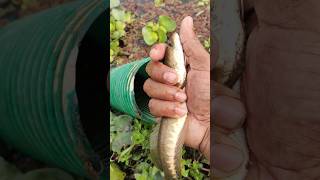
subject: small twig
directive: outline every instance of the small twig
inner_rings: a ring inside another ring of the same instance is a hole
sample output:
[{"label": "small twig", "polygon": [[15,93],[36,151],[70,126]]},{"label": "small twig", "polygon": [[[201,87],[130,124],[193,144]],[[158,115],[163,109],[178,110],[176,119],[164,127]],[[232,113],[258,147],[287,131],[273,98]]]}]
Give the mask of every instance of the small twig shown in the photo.
[{"label": "small twig", "polygon": [[201,170],[208,172],[210,172],[210,169],[202,167]]},{"label": "small twig", "polygon": [[119,55],[124,56],[129,56],[132,55],[128,52],[124,51],[120,51],[119,54]]},{"label": "small twig", "polygon": [[201,161],[200,160],[203,156],[203,154],[202,154],[198,157],[197,161]]},{"label": "small twig", "polygon": [[195,16],[197,17],[199,16],[204,12],[206,11],[203,10],[199,11]]}]

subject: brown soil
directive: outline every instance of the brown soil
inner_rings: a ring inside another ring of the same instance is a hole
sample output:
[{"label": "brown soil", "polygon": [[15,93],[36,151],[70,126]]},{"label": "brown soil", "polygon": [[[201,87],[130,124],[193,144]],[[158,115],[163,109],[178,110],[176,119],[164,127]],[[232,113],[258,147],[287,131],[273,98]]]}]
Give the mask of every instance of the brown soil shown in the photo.
[{"label": "brown soil", "polygon": [[21,18],[28,15],[33,14],[46,9],[51,8],[60,4],[61,4],[73,1],[74,0],[41,0],[35,1],[35,3],[29,5],[25,8],[21,8],[23,7],[23,1],[21,0],[14,0],[16,1],[11,0],[7,0],[4,4],[0,4],[0,27],[1,27],[13,21]]},{"label": "brown soil", "polygon": [[124,46],[118,60],[118,64],[121,64],[147,57],[150,47],[144,43],[141,30],[147,22],[152,21],[157,22],[158,15],[167,15],[174,19],[177,23],[177,27],[176,31],[179,32],[179,28],[182,20],[184,17],[189,16],[193,17],[195,30],[201,42],[209,38],[210,32],[210,10],[209,6],[203,7],[199,7],[197,4],[197,0],[191,0],[188,2],[183,3],[183,2],[175,0],[174,2],[167,2],[164,7],[155,7],[153,1],[147,0],[138,0],[142,2],[137,3],[137,0],[126,0],[121,4],[125,9],[135,14],[135,21],[127,26],[127,33],[123,40]]}]

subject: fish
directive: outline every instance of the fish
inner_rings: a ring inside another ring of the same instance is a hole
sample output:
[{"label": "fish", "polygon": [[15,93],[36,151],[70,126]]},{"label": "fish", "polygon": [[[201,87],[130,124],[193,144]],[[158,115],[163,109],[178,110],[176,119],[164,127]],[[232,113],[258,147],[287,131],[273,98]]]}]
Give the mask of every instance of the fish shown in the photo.
[{"label": "fish", "polygon": [[[240,84],[241,76],[244,70],[246,35],[246,31],[244,22],[245,0],[215,0],[213,3],[211,24],[211,36],[213,41],[211,57],[213,60],[213,77],[216,82],[231,89],[240,97]],[[240,128],[232,133],[227,135],[220,133],[215,134],[215,143],[226,144],[238,148],[243,154],[243,162],[240,167],[231,172],[226,173],[211,166],[211,179],[216,180],[234,180],[245,179],[247,172],[247,167],[249,160],[249,151],[247,147],[247,143],[244,129]],[[215,159],[211,158],[211,164],[214,164]],[[211,152],[215,151],[213,146]]]},{"label": "fish", "polygon": [[[151,158],[153,162],[158,168],[164,172],[165,178],[167,180],[173,180],[181,178],[181,168],[182,150],[185,138],[186,130],[186,124],[187,114],[179,118],[173,118],[165,117],[161,118],[160,122],[155,126],[151,134],[150,139],[150,152]],[[187,73],[186,66],[186,62],[182,46],[179,35],[175,31],[170,38],[171,43],[166,47],[166,51],[163,63],[168,66],[174,69],[178,76],[178,81],[176,87],[180,88],[184,88],[186,81]]]},{"label": "fish", "polygon": [[223,84],[232,89],[236,83],[239,79],[244,68],[243,58],[244,56],[245,48],[244,44],[245,44],[244,17],[244,4],[243,0],[233,0],[225,1],[221,0],[217,0],[213,2],[211,25],[211,35],[213,43],[212,53],[211,57],[213,60],[212,66],[214,67],[213,73],[213,77],[216,82]]}]

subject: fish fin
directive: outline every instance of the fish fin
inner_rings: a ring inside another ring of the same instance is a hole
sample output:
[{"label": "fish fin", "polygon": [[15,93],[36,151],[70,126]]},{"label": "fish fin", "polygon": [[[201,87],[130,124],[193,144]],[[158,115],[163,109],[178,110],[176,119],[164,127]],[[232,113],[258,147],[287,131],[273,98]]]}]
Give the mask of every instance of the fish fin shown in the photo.
[{"label": "fish fin", "polygon": [[161,170],[163,169],[162,166],[159,154],[158,141],[160,127],[160,123],[158,123],[153,129],[153,130],[150,136],[150,154],[152,162]]},{"label": "fish fin", "polygon": [[185,121],[184,126],[179,136],[179,138],[177,142],[176,153],[175,152],[176,158],[175,156],[176,161],[175,164],[178,176],[179,177],[181,177],[181,166],[182,154],[182,150],[185,140],[186,128],[186,124],[187,124]]}]

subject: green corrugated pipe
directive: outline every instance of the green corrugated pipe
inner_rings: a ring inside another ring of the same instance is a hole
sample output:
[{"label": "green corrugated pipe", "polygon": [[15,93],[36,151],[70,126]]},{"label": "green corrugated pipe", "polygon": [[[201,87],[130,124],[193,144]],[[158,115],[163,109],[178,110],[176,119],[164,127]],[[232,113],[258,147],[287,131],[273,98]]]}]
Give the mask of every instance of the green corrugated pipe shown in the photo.
[{"label": "green corrugated pipe", "polygon": [[145,122],[149,124],[155,123],[155,117],[151,114],[149,110],[148,105],[150,99],[147,94],[144,93],[143,88],[143,84],[148,77],[147,72],[146,74],[145,68],[147,64],[150,60],[150,58],[146,58],[139,60],[111,69],[110,74],[110,106],[119,111],[140,119]]},{"label": "green corrugated pipe", "polygon": [[79,117],[77,99],[75,87],[75,70],[79,44],[94,21],[107,9],[109,2],[105,0],[77,0],[22,19],[12,23],[0,29],[0,128],[0,138],[7,143],[39,160],[57,166],[81,176],[92,179],[105,176],[102,161],[97,165],[96,159],[97,155],[83,131]]}]

